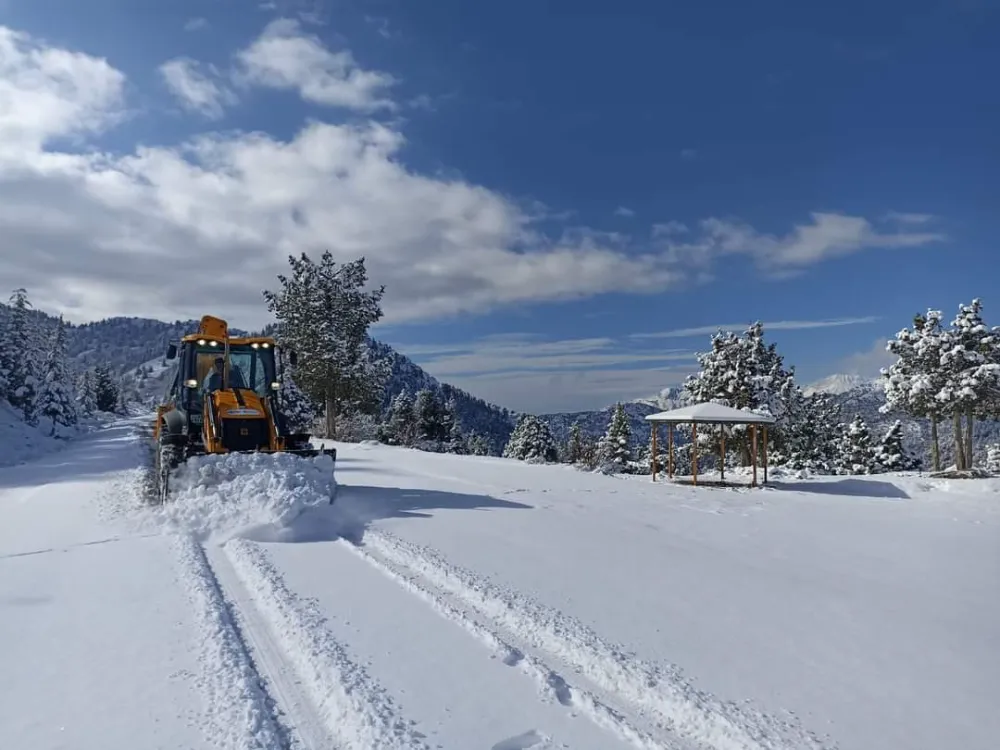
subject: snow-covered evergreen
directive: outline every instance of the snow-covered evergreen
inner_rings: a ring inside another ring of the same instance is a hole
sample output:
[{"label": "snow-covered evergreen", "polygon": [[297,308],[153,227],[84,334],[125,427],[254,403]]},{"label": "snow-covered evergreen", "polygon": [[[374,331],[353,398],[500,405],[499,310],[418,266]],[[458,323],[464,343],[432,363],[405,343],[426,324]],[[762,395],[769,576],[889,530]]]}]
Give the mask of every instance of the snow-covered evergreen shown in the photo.
[{"label": "snow-covered evergreen", "polygon": [[278,393],[278,397],[280,408],[286,422],[285,427],[290,433],[311,433],[316,419],[316,409],[307,395],[297,384],[295,370],[288,361],[288,351],[281,346],[279,353],[280,387]]},{"label": "snow-covered evergreen", "polygon": [[907,471],[919,468],[921,462],[907,451],[904,445],[902,422],[896,421],[885,434],[874,452],[874,463],[877,470],[886,472]]},{"label": "snow-covered evergreen", "polygon": [[31,306],[25,289],[16,289],[10,297],[9,316],[0,338],[0,366],[5,384],[5,389],[2,395],[12,407],[20,411],[28,424],[37,424],[37,411],[40,382],[37,371],[37,344],[33,323],[29,315]]},{"label": "snow-covered evergreen", "polygon": [[304,253],[299,257],[289,256],[290,276],[279,275],[280,290],[263,292],[268,309],[277,319],[278,339],[298,354],[298,383],[315,402],[323,405],[325,418],[325,437],[336,437],[339,416],[355,412],[376,414],[380,409],[388,368],[384,362],[374,357],[366,344],[368,328],[382,317],[381,300],[385,287],[366,291],[367,275],[364,258],[338,265],[327,250],[317,264]]},{"label": "snow-covered evergreen", "polygon": [[628,420],[621,403],[616,405],[606,432],[598,445],[598,463],[602,470],[611,473],[619,473],[629,471],[633,461],[631,429]]},{"label": "snow-covered evergreen", "polygon": [[995,443],[987,446],[986,451],[986,457],[985,468],[993,474],[1000,474],[1000,443]]},{"label": "snow-covered evergreen", "polygon": [[841,473],[856,475],[876,473],[878,466],[876,460],[876,451],[873,445],[869,427],[859,414],[847,427],[840,443],[840,449],[838,463]]},{"label": "snow-covered evergreen", "polygon": [[534,462],[558,462],[558,450],[554,439],[547,425],[536,416],[528,414],[521,414],[503,453],[504,457]]},{"label": "snow-covered evergreen", "polygon": [[38,415],[51,423],[50,434],[56,436],[60,427],[70,428],[78,423],[79,417],[73,384],[67,367],[66,332],[64,323],[61,317],[52,338],[43,371],[43,377],[37,404]]}]

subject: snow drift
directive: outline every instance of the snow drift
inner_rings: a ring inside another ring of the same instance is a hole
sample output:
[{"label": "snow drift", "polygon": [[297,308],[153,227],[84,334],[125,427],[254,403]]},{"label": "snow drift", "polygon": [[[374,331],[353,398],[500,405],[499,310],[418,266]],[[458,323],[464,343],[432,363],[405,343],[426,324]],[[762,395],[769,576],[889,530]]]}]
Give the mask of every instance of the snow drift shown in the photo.
[{"label": "snow drift", "polygon": [[280,528],[288,525],[304,511],[313,507],[328,506],[336,490],[333,459],[327,455],[305,458],[284,454],[226,454],[218,456],[195,456],[179,468],[172,480],[172,500],[154,511],[157,520],[170,529],[191,532],[202,539],[225,540],[261,527]]}]

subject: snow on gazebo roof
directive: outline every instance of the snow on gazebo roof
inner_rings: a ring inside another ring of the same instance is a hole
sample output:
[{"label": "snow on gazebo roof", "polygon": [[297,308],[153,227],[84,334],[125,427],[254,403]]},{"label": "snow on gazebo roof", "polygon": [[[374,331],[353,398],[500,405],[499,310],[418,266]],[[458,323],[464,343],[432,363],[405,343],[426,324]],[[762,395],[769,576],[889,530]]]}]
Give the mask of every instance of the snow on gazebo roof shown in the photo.
[{"label": "snow on gazebo roof", "polygon": [[645,417],[645,421],[680,424],[691,423],[719,423],[742,424],[772,424],[776,422],[775,418],[755,413],[748,410],[737,409],[711,402],[706,402],[667,411],[652,414]]}]

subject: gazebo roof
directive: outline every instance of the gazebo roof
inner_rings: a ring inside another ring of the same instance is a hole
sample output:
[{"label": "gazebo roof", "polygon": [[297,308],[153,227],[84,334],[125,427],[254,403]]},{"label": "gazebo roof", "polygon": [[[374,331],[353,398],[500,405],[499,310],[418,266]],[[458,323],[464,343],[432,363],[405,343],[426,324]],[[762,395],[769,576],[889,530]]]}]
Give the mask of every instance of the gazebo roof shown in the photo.
[{"label": "gazebo roof", "polygon": [[682,424],[698,423],[717,424],[723,423],[734,424],[772,424],[776,422],[775,418],[755,413],[748,410],[737,409],[711,402],[706,402],[648,415],[644,419],[651,422]]}]

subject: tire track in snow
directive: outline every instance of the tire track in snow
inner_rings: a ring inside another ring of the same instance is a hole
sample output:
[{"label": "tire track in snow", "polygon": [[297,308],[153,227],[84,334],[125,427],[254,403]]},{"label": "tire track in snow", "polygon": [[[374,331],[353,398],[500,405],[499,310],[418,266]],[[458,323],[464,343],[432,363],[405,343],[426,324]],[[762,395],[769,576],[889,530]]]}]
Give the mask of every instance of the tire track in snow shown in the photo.
[{"label": "tire track in snow", "polygon": [[233,539],[222,548],[255,607],[276,633],[280,634],[280,643],[288,661],[300,678],[327,730],[343,750],[429,750],[429,746],[414,727],[415,723],[405,719],[387,692],[372,678],[364,667],[352,659],[347,650],[324,625],[324,616],[315,601],[302,599],[289,589],[280,573],[259,544],[242,539]]},{"label": "tire track in snow", "polygon": [[547,701],[555,701],[565,706],[578,709],[596,724],[615,733],[621,738],[644,750],[693,750],[693,746],[686,743],[658,740],[648,729],[636,725],[644,722],[627,719],[623,712],[613,707],[590,691],[568,683],[561,674],[521,645],[515,645],[496,630],[483,622],[482,618],[451,604],[447,595],[440,592],[417,574],[388,560],[378,553],[342,539],[342,544],[389,578],[428,603],[442,616],[464,628],[500,655],[506,665],[518,668],[532,678],[541,697]]},{"label": "tire track in snow", "polygon": [[225,553],[219,546],[204,547],[205,554],[247,645],[251,656],[258,665],[258,672],[266,682],[267,688],[282,712],[283,723],[291,727],[290,733],[296,747],[305,750],[327,750],[336,744],[318,714],[311,698],[301,685],[297,672],[286,656],[281,642],[252,600]]},{"label": "tire track in snow", "polygon": [[172,542],[182,578],[191,601],[199,635],[199,662],[203,667],[196,680],[208,703],[204,729],[209,745],[224,750],[288,750],[292,745],[290,738],[278,721],[273,699],[269,696],[251,658],[202,546],[190,535],[173,535]]},{"label": "tire track in snow", "polygon": [[[367,547],[392,565],[417,574],[459,602],[464,607],[505,628],[534,649],[553,655],[598,687],[626,702],[635,714],[650,716],[661,728],[683,742],[712,750],[813,750],[836,747],[823,742],[817,735],[800,727],[798,720],[773,717],[732,702],[723,702],[689,684],[678,668],[650,664],[610,643],[573,618],[453,564],[436,551],[403,540],[387,532],[368,529],[358,551],[364,555]],[[367,558],[377,564],[378,560],[369,554]],[[628,726],[622,717],[619,728]],[[632,735],[633,742],[644,741]]]}]

